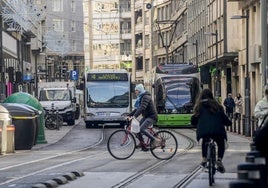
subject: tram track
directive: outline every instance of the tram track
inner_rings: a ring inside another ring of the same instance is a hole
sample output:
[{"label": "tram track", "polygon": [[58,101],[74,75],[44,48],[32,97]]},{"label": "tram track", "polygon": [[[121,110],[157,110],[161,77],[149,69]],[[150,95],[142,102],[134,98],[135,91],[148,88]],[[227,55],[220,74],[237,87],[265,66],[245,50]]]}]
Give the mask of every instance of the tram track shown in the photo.
[{"label": "tram track", "polygon": [[[32,171],[26,172],[22,174],[18,173],[12,178],[8,178],[3,181],[0,180],[0,187],[17,183],[15,182],[28,177],[41,175],[44,174],[49,174],[49,171],[63,168],[66,166],[71,165],[77,163],[82,163],[90,159],[94,160],[108,153],[107,149],[101,150],[97,149],[99,145],[103,144],[107,136],[105,136],[105,130],[107,129],[102,128],[99,136],[94,143],[80,149],[54,154],[44,157],[33,160],[28,161],[0,167],[0,172],[15,171],[19,171],[20,168],[24,168],[26,169],[32,166]],[[175,157],[179,157],[185,155],[194,147],[196,142],[188,136],[178,131],[174,130],[170,130],[180,139],[183,138],[187,140],[182,149],[178,151],[176,155],[172,159],[168,160],[158,161],[152,165],[148,166],[148,165],[129,177],[128,177],[112,186],[113,188],[126,187],[131,184],[141,179],[145,175],[157,169],[174,160]],[[196,171],[189,174],[182,179],[173,186],[175,187],[180,187],[186,184],[193,177],[198,173],[198,169]],[[94,164],[94,168],[98,168],[100,166],[105,166],[106,162],[98,164]],[[49,160],[49,166],[46,166],[46,164]],[[57,143],[51,145],[57,146]],[[39,166],[41,162],[41,167]],[[49,148],[50,146],[46,146]],[[44,150],[40,150],[41,152]]]},{"label": "tram track", "polygon": [[[27,156],[32,154],[34,152],[37,156],[40,151],[42,153],[42,149],[48,148],[57,144],[57,143],[52,144],[44,147],[43,146],[41,150],[39,149],[32,151],[27,151],[17,154],[10,156],[2,157],[2,163],[6,158],[10,162],[6,162],[6,166],[1,165],[0,170],[0,174],[13,171],[18,172],[14,176],[10,178],[10,177],[5,180],[0,181],[0,187],[22,179],[42,173],[50,170],[55,169],[90,158],[101,156],[108,151],[99,152],[101,151],[92,152],[89,156],[87,151],[91,150],[102,143],[105,139],[104,134],[104,129],[102,129],[99,139],[95,142],[87,146],[80,149],[72,150],[65,152],[59,152],[56,154],[48,154],[48,156],[36,159],[30,160]],[[32,170],[28,172],[19,173],[21,168],[25,169],[29,168],[30,166]],[[24,157],[25,155],[25,161],[22,162],[16,159],[19,157],[20,159]],[[50,165],[48,166],[45,165],[49,162]]]},{"label": "tram track", "polygon": [[[175,155],[172,159],[159,161],[155,163],[155,164],[148,167],[146,167],[133,175],[119,182],[115,185],[111,186],[111,188],[121,188],[126,187],[132,183],[139,180],[141,178],[147,173],[157,169],[158,168],[172,161],[175,157],[179,157],[184,155],[188,153],[188,151],[192,149],[195,145],[196,142],[190,137],[178,131],[174,130],[168,130],[184,138],[188,141],[188,145],[182,150]],[[201,168],[199,167],[198,169],[198,167],[194,170],[184,178],[177,183],[174,187],[175,188],[179,187],[185,184],[186,183],[199,172]]]}]

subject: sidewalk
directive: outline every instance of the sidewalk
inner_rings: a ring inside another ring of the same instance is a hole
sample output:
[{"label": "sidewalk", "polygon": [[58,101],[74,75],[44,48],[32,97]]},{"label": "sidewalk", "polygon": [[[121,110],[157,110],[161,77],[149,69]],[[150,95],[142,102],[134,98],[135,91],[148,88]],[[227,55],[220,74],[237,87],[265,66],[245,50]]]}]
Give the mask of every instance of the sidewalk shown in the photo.
[{"label": "sidewalk", "polygon": [[[60,130],[50,130],[45,127],[44,128],[45,138],[47,142],[46,144],[37,144],[33,146],[33,149],[38,149],[46,146],[49,145],[53,144],[57,142],[65,136],[75,125],[71,126],[67,126],[65,125],[61,127]],[[82,120],[77,120],[76,124],[80,122]]]}]

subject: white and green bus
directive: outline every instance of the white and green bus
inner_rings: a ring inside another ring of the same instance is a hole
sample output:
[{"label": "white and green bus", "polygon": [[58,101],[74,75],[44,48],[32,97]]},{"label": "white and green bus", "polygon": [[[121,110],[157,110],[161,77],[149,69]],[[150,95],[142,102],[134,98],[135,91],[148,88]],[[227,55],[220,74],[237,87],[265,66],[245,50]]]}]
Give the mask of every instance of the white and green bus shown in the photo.
[{"label": "white and green bus", "polygon": [[123,126],[125,122],[125,116],[128,115],[131,110],[132,106],[131,77],[130,73],[123,69],[118,70],[114,69],[102,69],[94,70],[94,69],[87,72],[85,76],[84,101],[84,119],[86,124],[86,128],[95,127],[102,125],[118,125]]}]

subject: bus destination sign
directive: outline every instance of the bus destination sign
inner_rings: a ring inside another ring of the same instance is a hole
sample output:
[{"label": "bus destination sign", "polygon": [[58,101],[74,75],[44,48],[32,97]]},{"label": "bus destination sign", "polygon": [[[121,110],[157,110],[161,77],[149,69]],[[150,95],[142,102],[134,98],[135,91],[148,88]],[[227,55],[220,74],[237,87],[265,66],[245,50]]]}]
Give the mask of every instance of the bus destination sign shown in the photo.
[{"label": "bus destination sign", "polygon": [[87,76],[87,81],[127,81],[128,79],[128,74],[126,73],[88,73]]}]

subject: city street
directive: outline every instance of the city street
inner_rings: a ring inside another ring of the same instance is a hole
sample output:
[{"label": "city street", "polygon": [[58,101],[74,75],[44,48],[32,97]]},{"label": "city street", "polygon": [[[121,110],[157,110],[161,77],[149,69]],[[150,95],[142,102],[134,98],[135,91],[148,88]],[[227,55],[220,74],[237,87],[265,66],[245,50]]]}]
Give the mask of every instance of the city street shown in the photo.
[{"label": "city street", "polygon": [[[116,187],[191,187],[208,187],[208,182],[207,173],[202,170],[199,165],[201,159],[200,144],[195,142],[195,131],[191,129],[175,129],[174,132],[178,140],[178,147],[177,155],[172,159],[168,161],[160,161],[154,158],[150,152],[145,152],[137,150],[132,157],[126,160],[116,160],[108,153],[106,144],[109,136],[115,129],[114,128],[86,129],[83,120],[75,126],[64,126],[60,131],[45,130],[47,142],[47,144],[37,144],[32,150],[17,151],[13,154],[1,156],[0,169],[0,187],[14,187],[18,188],[35,187],[55,187],[60,185],[55,181],[61,179],[64,184],[59,187],[86,187],[97,187],[101,188]],[[245,155],[249,150],[250,139],[232,133],[228,133],[229,140],[225,157],[223,161],[226,168],[226,174],[217,173],[215,187],[228,187],[228,183],[236,179],[236,169],[237,165],[245,160]],[[76,172],[80,174],[74,177],[69,174]],[[62,180],[70,178],[66,181]]]}]

